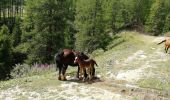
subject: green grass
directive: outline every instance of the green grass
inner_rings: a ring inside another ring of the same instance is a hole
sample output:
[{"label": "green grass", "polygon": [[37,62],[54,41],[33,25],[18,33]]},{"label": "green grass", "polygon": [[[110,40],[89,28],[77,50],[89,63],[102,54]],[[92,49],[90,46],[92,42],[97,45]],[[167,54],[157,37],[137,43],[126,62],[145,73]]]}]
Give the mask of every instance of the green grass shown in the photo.
[{"label": "green grass", "polygon": [[165,62],[161,63],[163,62],[154,62],[153,66],[155,67],[148,69],[149,72],[150,70],[153,74],[153,76],[151,77],[146,78],[141,80],[137,83],[139,83],[139,86],[146,88],[150,88],[162,91],[165,91],[170,90],[170,65],[169,61]]},{"label": "green grass", "polygon": [[[102,72],[103,75],[106,75],[107,71],[106,66],[107,68],[108,63],[112,62],[113,60],[113,62],[117,60],[121,62],[120,63],[126,59],[127,59],[128,56],[133,54],[135,52],[141,49],[146,48],[145,41],[146,39],[150,40],[150,38],[152,38],[153,37],[148,37],[146,38],[145,35],[139,34],[135,32],[123,32],[119,34],[115,35],[117,36],[112,37],[116,39],[112,42],[111,42],[109,46],[108,45],[109,50],[104,52],[102,50],[96,50],[94,55],[95,55],[95,54],[98,56],[94,57],[96,56],[91,56],[96,59],[96,60],[99,64],[99,66],[98,71],[99,69],[101,73]],[[117,69],[116,67],[118,67],[113,65],[113,64],[111,65],[109,65],[109,66],[111,70],[111,71],[116,72],[121,69]],[[133,67],[131,66],[129,67],[124,67],[124,69],[128,69]],[[97,55],[96,53],[96,51],[100,52]]]},{"label": "green grass", "polygon": [[166,82],[166,80],[161,80],[157,78],[153,77],[149,77],[151,78],[144,79],[139,81],[139,86],[141,87],[154,89],[162,91],[170,90],[170,82]]},{"label": "green grass", "polygon": [[133,97],[132,100],[140,100],[136,97]]},{"label": "green grass", "polygon": [[40,92],[45,90],[45,86],[46,87],[50,86],[53,87],[57,86],[62,83],[59,81],[58,80],[56,76],[57,75],[51,74],[47,75],[37,76],[33,78],[34,77],[31,77],[25,80],[25,84],[22,84],[21,87],[27,90],[31,91],[35,91],[36,90]]},{"label": "green grass", "polygon": [[[95,58],[99,64],[100,67],[96,69],[98,70],[97,72],[103,74],[101,75],[106,76],[107,70],[107,66],[111,67],[108,69],[114,74],[121,70],[131,70],[139,68],[143,65],[148,61],[150,61],[153,59],[160,59],[160,56],[154,55],[156,56],[150,57],[147,56],[153,55],[154,50],[151,48],[159,48],[155,42],[155,44],[151,42],[151,41],[156,38],[152,36],[147,36],[133,32],[125,32],[127,33],[122,33],[118,34],[117,39],[107,47],[110,48],[108,51],[104,52],[102,50],[98,50],[98,52],[99,52]],[[152,72],[153,74],[153,76],[148,76],[140,80],[136,83],[134,83],[138,85],[141,87],[147,88],[154,89],[165,92],[168,91],[170,91],[170,65],[169,61],[164,62],[160,61],[155,61],[148,63],[152,66],[151,68],[147,68],[145,72],[147,73]],[[120,64],[129,56],[139,50],[143,50],[146,54],[145,54],[148,58],[144,60],[138,60],[134,59],[130,64],[125,66],[126,67],[121,67],[121,65],[119,69],[119,65],[114,65],[112,62],[109,66],[108,64],[112,61],[114,62],[116,60],[120,61]],[[163,49],[162,52],[164,52]],[[120,45],[115,45],[118,44]]]},{"label": "green grass", "polygon": [[37,75],[34,76],[21,78],[13,79],[6,81],[1,81],[0,84],[1,84],[0,86],[0,90],[4,90],[10,88],[10,87],[14,87],[18,85],[19,86],[26,89],[37,90],[41,89],[42,87],[51,86],[55,86],[61,83],[62,82],[58,81],[56,74],[57,73],[50,73],[52,74]]}]

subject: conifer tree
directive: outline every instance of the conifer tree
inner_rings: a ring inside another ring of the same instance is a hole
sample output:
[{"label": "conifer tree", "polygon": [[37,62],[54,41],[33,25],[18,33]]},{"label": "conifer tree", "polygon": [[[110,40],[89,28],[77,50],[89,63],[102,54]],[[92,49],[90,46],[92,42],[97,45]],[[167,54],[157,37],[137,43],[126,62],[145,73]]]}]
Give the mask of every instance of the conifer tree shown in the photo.
[{"label": "conifer tree", "polygon": [[103,15],[102,4],[102,0],[89,0],[85,1],[83,0],[79,0],[78,2],[77,0],[76,13],[76,21],[75,21],[78,31],[78,33],[76,35],[76,47],[77,49],[82,51],[91,52],[98,48],[100,48],[104,49],[108,42],[108,35],[104,33],[104,27]]},{"label": "conifer tree", "polygon": [[[49,62],[53,57],[54,53],[58,52],[58,50],[64,48],[65,46],[65,36],[67,39],[71,37],[72,38],[73,36],[66,32],[70,32],[72,34],[73,34],[72,31],[74,31],[73,27],[71,25],[73,24],[71,23],[74,19],[74,17],[72,11],[74,11],[74,8],[71,8],[71,1],[67,0],[28,0],[27,2],[26,0],[26,4],[25,11],[26,9],[26,14],[24,18],[24,28],[23,28],[25,31],[22,36],[22,42],[24,43],[20,44],[23,46],[22,44],[26,44],[29,45],[26,51],[27,51],[28,55],[28,61],[29,63],[36,62],[40,62],[44,63],[45,62]],[[73,39],[69,39],[69,41],[71,40]]]},{"label": "conifer tree", "polygon": [[0,33],[0,79],[6,79],[4,78],[9,77],[10,71],[12,68],[12,63],[11,65],[12,59],[12,54],[11,56],[12,50],[11,43],[11,39],[10,39],[8,27],[4,25],[5,26],[2,26]]},{"label": "conifer tree", "polygon": [[151,11],[147,22],[146,25],[146,31],[153,33],[153,35],[158,35],[162,33],[165,21],[166,14],[165,5],[165,0],[156,0],[153,4],[150,11]]}]

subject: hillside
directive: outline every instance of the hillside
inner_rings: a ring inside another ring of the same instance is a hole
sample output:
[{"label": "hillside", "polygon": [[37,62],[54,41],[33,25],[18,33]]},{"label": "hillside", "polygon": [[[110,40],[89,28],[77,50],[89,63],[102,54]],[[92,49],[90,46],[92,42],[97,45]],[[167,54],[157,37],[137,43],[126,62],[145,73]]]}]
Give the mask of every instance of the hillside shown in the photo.
[{"label": "hillside", "polygon": [[7,81],[0,82],[0,100],[12,100],[10,99],[19,100],[40,100],[38,99],[45,100],[170,100],[170,54],[166,54],[164,50],[164,44],[158,45],[156,44],[166,38],[164,37],[157,37],[145,35],[134,32],[122,32],[115,36],[113,42],[108,47],[108,51],[104,51],[99,49],[92,53],[91,58],[94,58],[100,67],[96,67],[96,76],[100,79],[96,79],[93,83],[83,83],[74,78],[77,68],[73,67],[69,67],[67,71],[67,75],[68,81],[57,81],[57,72],[53,71],[39,75],[37,75],[26,77],[14,79]]}]

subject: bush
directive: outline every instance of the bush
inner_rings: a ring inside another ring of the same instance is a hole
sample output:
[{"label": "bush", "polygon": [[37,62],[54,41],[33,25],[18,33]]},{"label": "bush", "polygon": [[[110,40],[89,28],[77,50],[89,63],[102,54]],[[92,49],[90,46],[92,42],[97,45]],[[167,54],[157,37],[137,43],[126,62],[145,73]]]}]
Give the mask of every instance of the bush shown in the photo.
[{"label": "bush", "polygon": [[14,68],[11,72],[11,76],[14,78],[18,78],[22,77],[27,76],[28,72],[32,71],[31,70],[31,67],[29,65],[25,64],[16,64]]},{"label": "bush", "polygon": [[46,64],[35,64],[31,65],[25,64],[17,64],[13,67],[15,68],[11,71],[11,74],[12,78],[18,78],[31,76],[35,75],[39,75],[52,72],[56,70],[53,69],[55,69],[55,65],[53,64],[50,65]]}]

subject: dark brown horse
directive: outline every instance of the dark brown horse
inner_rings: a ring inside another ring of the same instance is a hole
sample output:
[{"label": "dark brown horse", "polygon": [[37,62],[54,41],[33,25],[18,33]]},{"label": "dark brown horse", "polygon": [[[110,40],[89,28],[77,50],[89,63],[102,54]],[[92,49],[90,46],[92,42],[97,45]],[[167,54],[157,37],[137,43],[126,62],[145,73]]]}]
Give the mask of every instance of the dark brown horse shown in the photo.
[{"label": "dark brown horse", "polygon": [[[84,60],[79,57],[81,56],[76,56],[74,62],[74,63],[78,63],[78,64],[80,68],[80,77],[82,77],[82,75],[86,72],[83,72],[87,69],[88,74],[89,76],[89,80],[90,80],[94,77],[93,74],[93,70],[94,68],[95,70],[94,65],[98,66],[95,60],[91,59]],[[86,77],[84,75],[83,80],[84,81]]]},{"label": "dark brown horse", "polygon": [[[56,54],[55,54],[54,58],[56,65],[56,70],[58,67],[59,71],[59,75],[58,80],[67,80],[65,75],[68,65],[73,66],[78,66],[78,65],[78,63],[74,63],[75,56],[79,55],[81,58],[82,59],[88,59],[89,57],[82,52],[72,50],[66,49],[64,49],[64,50]],[[79,69],[80,71],[79,67],[78,67],[77,76],[78,79],[79,77]],[[95,69],[93,69],[93,76],[95,73]],[[87,78],[87,75],[85,71],[85,75]]]}]

